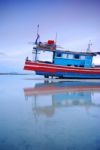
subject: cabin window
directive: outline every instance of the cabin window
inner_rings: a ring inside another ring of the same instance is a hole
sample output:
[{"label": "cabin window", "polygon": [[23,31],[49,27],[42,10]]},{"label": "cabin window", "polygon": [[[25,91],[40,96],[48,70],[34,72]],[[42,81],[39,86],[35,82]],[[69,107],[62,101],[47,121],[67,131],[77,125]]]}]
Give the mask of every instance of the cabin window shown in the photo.
[{"label": "cabin window", "polygon": [[79,55],[77,54],[75,54],[74,57],[75,59],[79,59]]},{"label": "cabin window", "polygon": [[68,59],[73,59],[73,55],[72,54],[68,54]]},{"label": "cabin window", "polygon": [[80,56],[80,59],[83,60],[85,59],[85,56]]},{"label": "cabin window", "polygon": [[65,58],[68,56],[65,54],[63,54],[62,57]]},{"label": "cabin window", "polygon": [[67,64],[67,66],[71,66],[71,64]]},{"label": "cabin window", "polygon": [[78,67],[78,65],[73,65],[76,67]]},{"label": "cabin window", "polygon": [[56,55],[57,57],[61,57],[61,53],[59,51]]},{"label": "cabin window", "polygon": [[52,63],[53,61],[53,52],[51,51],[41,51],[43,50],[39,51],[39,53],[37,55],[37,60],[43,62]]},{"label": "cabin window", "polygon": [[80,67],[84,67],[84,65],[80,65]]}]

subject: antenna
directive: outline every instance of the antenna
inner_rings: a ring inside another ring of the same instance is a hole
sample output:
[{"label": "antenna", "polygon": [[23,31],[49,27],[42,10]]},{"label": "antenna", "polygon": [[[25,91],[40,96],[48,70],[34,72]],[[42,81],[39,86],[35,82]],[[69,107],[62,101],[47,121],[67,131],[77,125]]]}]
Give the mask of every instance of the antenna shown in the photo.
[{"label": "antenna", "polygon": [[55,40],[55,45],[57,42],[57,33],[56,31]]},{"label": "antenna", "polygon": [[92,44],[91,40],[89,40],[88,49],[87,47],[87,52],[91,52],[91,48]]}]

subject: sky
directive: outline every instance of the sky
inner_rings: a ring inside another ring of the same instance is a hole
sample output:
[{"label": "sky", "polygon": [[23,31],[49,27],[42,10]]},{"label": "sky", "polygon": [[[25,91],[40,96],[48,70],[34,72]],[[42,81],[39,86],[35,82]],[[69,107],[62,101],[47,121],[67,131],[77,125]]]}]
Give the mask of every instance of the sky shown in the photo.
[{"label": "sky", "polygon": [[[0,72],[17,71],[21,72],[23,69],[25,59],[28,55],[32,59],[32,49],[33,45],[30,44],[30,42],[34,42],[36,38],[37,30],[37,26],[39,23],[39,32],[41,41],[45,42],[49,39],[51,39],[55,40],[57,33],[57,44],[60,45],[69,50],[78,51],[86,51],[89,40],[91,40],[92,44],[91,51],[100,51],[100,1],[98,0],[49,0],[51,1],[45,0],[0,0]],[[96,64],[100,64],[100,56],[97,56],[94,60]]]}]

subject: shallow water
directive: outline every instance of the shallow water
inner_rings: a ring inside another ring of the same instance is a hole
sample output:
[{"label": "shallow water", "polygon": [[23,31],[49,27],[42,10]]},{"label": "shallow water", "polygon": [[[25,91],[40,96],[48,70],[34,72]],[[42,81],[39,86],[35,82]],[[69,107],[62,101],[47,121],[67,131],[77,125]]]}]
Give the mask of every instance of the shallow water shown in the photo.
[{"label": "shallow water", "polygon": [[100,84],[96,83],[66,82],[50,83],[46,82],[45,84],[43,80],[31,80],[32,76],[15,76],[6,75],[4,76],[0,76],[0,150],[34,150],[78,150],[99,150],[100,148],[100,88]]}]

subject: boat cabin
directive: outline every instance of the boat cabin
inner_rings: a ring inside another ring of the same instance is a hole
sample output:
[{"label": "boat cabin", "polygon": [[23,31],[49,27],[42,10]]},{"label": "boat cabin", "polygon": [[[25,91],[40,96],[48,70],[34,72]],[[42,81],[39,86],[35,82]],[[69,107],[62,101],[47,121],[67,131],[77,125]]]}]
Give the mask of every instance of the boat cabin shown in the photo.
[{"label": "boat cabin", "polygon": [[87,67],[85,68],[89,67],[88,68],[92,67],[92,61],[93,55],[88,53],[89,54],[85,53],[79,52],[81,53],[77,52],[71,52],[67,51],[65,52],[56,52],[55,55],[54,60],[54,64],[59,65],[68,66],[83,67]]},{"label": "boat cabin", "polygon": [[[93,56],[95,56],[95,53],[85,52],[77,52],[61,50],[57,50],[55,43],[52,41],[48,41],[48,42],[44,44],[42,43],[34,48],[32,48],[36,51],[35,54],[35,61],[40,61],[46,63],[51,63],[55,65],[68,66],[76,67],[80,67],[91,68],[93,64],[92,63]],[[41,55],[41,59],[40,57]]]}]

